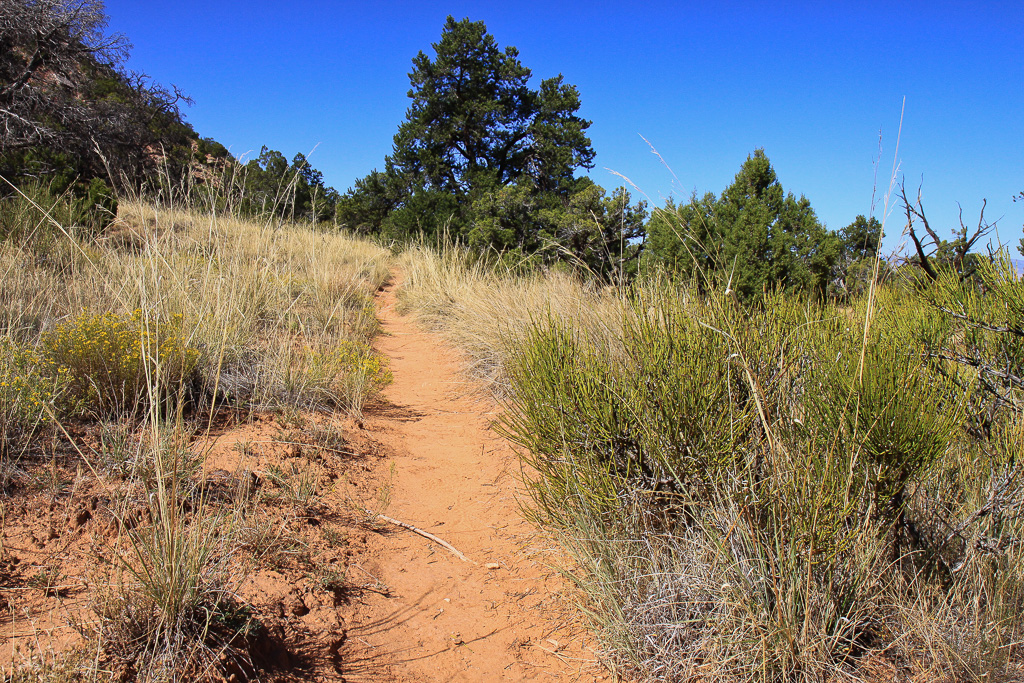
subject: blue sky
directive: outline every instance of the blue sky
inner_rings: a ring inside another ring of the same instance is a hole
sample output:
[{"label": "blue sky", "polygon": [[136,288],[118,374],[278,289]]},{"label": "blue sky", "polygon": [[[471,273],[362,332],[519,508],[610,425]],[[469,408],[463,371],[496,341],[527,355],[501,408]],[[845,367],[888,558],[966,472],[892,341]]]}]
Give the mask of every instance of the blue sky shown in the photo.
[{"label": "blue sky", "polygon": [[[236,155],[257,154],[264,143],[288,156],[303,152],[340,192],[381,163],[406,110],[410,61],[420,49],[431,55],[447,14],[483,21],[501,46],[515,45],[537,80],[561,73],[581,91],[582,109],[597,156],[590,177],[610,191],[625,175],[657,206],[666,198],[725,189],[750,151],[763,146],[786,190],[807,196],[821,219],[834,230],[871,211],[877,164],[876,216],[890,179],[904,97],[906,101],[897,168],[912,193],[920,184],[930,221],[944,237],[958,222],[958,201],[968,224],[976,223],[982,199],[988,199],[987,219],[998,220],[1000,240],[1016,246],[1024,221],[1024,203],[1011,201],[1024,187],[1024,2],[683,2],[667,3],[557,2],[317,2],[108,0],[109,30],[126,34],[134,45],[130,66],[162,82],[177,84],[196,101],[185,115],[200,134],[218,139]],[[886,219],[888,249],[896,246],[905,220],[897,210]]]}]

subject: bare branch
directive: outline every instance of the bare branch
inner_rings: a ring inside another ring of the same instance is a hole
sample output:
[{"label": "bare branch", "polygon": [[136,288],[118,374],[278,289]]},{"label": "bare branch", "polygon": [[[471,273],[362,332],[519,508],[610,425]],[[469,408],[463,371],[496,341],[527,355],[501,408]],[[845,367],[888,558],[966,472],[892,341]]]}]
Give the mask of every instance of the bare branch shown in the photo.
[{"label": "bare branch", "polygon": [[[905,183],[900,183],[900,190],[907,219],[907,231],[913,242],[918,255],[921,267],[929,278],[933,281],[937,280],[938,276],[932,265],[930,257],[926,254],[923,246],[914,229],[914,221],[915,217],[920,218],[931,235],[931,230],[923,216],[923,209],[919,212],[917,208],[909,201],[906,195]],[[918,197],[918,203],[920,203],[920,191]]]},{"label": "bare branch", "polygon": [[[914,244],[922,268],[930,280],[935,281],[939,277],[932,257],[937,253],[940,257],[948,260],[956,270],[962,280],[970,275],[965,269],[968,255],[981,238],[987,235],[995,225],[984,222],[984,213],[987,201],[983,200],[978,225],[971,234],[963,221],[961,206],[959,219],[960,229],[953,232],[953,243],[944,242],[931,227],[924,210],[921,189],[919,185],[916,201],[910,201],[906,194],[905,184],[901,182],[900,191],[907,220],[907,232]],[[921,223],[932,245],[931,255],[926,251],[926,247],[915,231],[915,223]]]}]

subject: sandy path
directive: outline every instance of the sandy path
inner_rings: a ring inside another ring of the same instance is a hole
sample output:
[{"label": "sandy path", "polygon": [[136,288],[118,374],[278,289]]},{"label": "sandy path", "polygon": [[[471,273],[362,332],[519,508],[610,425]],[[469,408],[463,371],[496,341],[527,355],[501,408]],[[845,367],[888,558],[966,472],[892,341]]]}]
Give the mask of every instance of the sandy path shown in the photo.
[{"label": "sandy path", "polygon": [[362,590],[350,606],[344,672],[345,680],[450,681],[549,680],[593,681],[606,679],[591,650],[584,645],[580,626],[569,623],[557,595],[564,583],[544,565],[549,556],[535,546],[531,528],[517,507],[518,467],[510,447],[487,428],[496,408],[488,399],[467,398],[456,352],[445,347],[436,334],[423,331],[395,311],[395,283],[379,294],[379,315],[385,332],[377,348],[390,358],[395,381],[385,393],[389,405],[367,415],[364,427],[391,455],[378,465],[377,479],[385,482],[394,471],[388,515],[440,536],[477,563],[463,562],[426,538],[392,527],[385,533],[368,534],[367,553],[349,568],[350,582],[372,582],[381,592]]}]

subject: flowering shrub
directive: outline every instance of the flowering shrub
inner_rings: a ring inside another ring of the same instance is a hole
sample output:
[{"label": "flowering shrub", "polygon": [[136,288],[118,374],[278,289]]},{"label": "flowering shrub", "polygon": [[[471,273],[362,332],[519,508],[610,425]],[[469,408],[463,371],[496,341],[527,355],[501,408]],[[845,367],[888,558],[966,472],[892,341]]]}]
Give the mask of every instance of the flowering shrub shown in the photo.
[{"label": "flowering shrub", "polygon": [[129,315],[84,313],[72,321],[57,327],[56,331],[44,338],[47,360],[53,372],[67,372],[71,396],[81,401],[84,409],[102,415],[123,415],[146,405],[151,398],[164,402],[180,398],[181,390],[195,375],[199,357],[199,351],[191,347],[181,332],[181,318],[178,314],[165,323],[146,319],[140,308]]},{"label": "flowering shrub", "polygon": [[52,419],[55,411],[54,404],[61,394],[66,377],[66,371],[59,371],[55,377],[49,377],[42,371],[39,357],[33,350],[19,345],[8,339],[0,339],[0,456],[6,455],[27,441]]},{"label": "flowering shrub", "polygon": [[337,368],[336,382],[352,382],[365,390],[367,396],[377,393],[393,381],[393,375],[389,367],[387,358],[376,353],[367,344],[351,341],[344,341],[325,357],[327,362]]},{"label": "flowering shrub", "polygon": [[315,404],[337,406],[359,415],[365,401],[379,392],[393,381],[393,376],[389,368],[387,359],[374,352],[367,344],[354,341],[343,341],[336,347],[325,352],[313,351],[308,353],[302,375],[302,391]]}]

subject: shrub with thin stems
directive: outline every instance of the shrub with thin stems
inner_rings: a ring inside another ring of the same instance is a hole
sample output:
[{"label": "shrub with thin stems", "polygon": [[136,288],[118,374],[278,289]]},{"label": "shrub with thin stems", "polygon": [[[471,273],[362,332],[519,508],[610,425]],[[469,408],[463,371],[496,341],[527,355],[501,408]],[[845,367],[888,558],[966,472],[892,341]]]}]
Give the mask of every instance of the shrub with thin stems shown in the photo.
[{"label": "shrub with thin stems", "polygon": [[0,338],[0,462],[7,463],[31,443],[36,435],[52,422],[63,399],[67,385],[67,372],[63,369],[51,375],[36,351],[9,338]]},{"label": "shrub with thin stems", "polygon": [[[501,429],[524,450],[531,515],[557,533],[578,564],[572,575],[584,592],[582,604],[613,660],[631,675],[660,680],[818,681],[861,678],[865,654],[893,658],[933,678],[944,676],[1011,680],[1020,669],[1021,598],[1024,574],[1019,568],[1024,504],[1019,409],[1013,370],[1022,357],[1013,345],[1015,283],[990,277],[991,297],[951,280],[925,296],[898,282],[842,306],[769,292],[757,306],[741,306],[725,290],[706,286],[699,297],[684,283],[640,279],[629,291],[605,292],[581,314],[560,302],[574,289],[550,278],[478,269],[441,256],[407,252],[406,259],[418,260],[403,301],[453,338],[472,340],[473,353],[503,378],[494,392],[507,400]],[[509,316],[527,296],[538,314]],[[489,304],[478,305],[479,283],[486,283]]]}]

